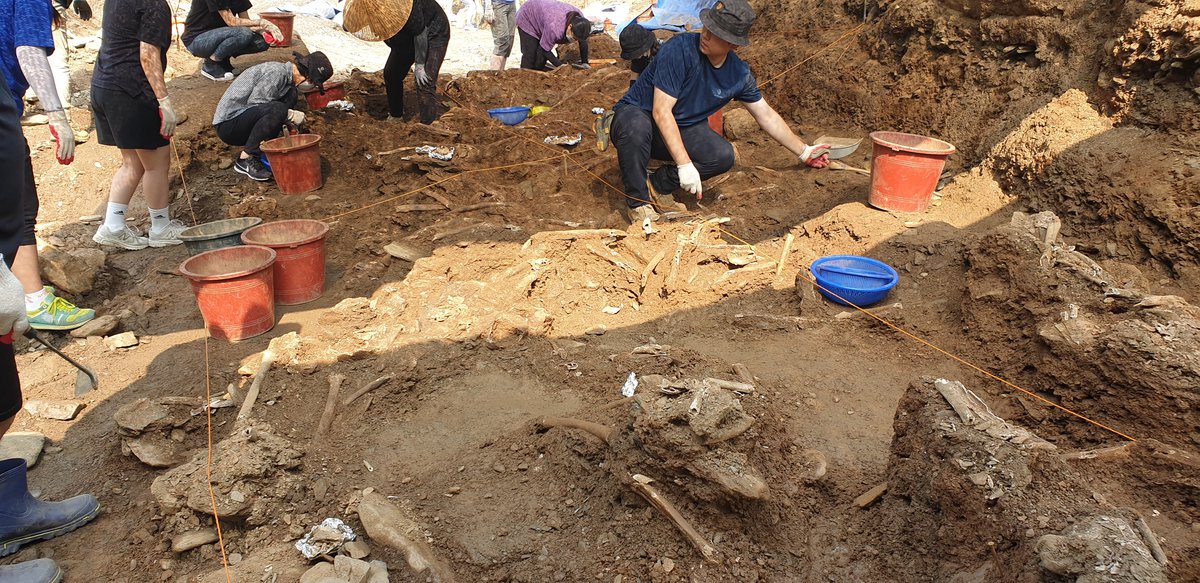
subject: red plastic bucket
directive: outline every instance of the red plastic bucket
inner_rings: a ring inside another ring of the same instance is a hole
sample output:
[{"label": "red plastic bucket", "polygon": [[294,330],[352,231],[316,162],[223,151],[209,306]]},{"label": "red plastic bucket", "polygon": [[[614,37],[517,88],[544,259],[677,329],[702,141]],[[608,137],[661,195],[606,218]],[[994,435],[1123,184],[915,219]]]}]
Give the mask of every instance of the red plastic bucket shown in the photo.
[{"label": "red plastic bucket", "polygon": [[215,338],[236,341],[260,335],[270,330],[275,324],[272,264],[276,261],[276,252],[272,249],[259,246],[234,246],[207,251],[191,257],[181,264],[179,270],[191,283],[202,315],[210,334]]},{"label": "red plastic bucket", "polygon": [[718,134],[724,136],[724,122],[723,109],[720,109],[708,117],[708,125]]},{"label": "red plastic bucket", "polygon": [[310,110],[316,110],[321,109],[327,106],[329,102],[344,99],[346,94],[345,88],[342,82],[325,83],[325,94],[322,96],[316,87],[305,89],[303,93]]},{"label": "red plastic bucket", "polygon": [[896,132],[872,132],[870,136],[873,142],[870,195],[868,204],[881,209],[900,212],[921,212],[927,209],[944,167],[946,158],[956,151],[952,144],[938,139],[918,135]]},{"label": "red plastic bucket", "polygon": [[260,147],[267,156],[277,185],[284,194],[302,194],[318,189],[322,184],[319,143],[321,136],[314,134],[296,134],[273,139],[263,142]]},{"label": "red plastic bucket", "polygon": [[316,299],[323,294],[325,281],[325,238],[329,228],[326,224],[317,220],[298,219],[272,222],[253,227],[243,232],[240,239],[247,245],[269,247],[278,254],[274,266],[274,298],[277,303],[284,305],[302,304]]},{"label": "red plastic bucket", "polygon": [[283,39],[276,39],[276,46],[286,47],[292,45],[294,13],[282,12],[260,12],[259,16],[277,26],[283,35]]}]

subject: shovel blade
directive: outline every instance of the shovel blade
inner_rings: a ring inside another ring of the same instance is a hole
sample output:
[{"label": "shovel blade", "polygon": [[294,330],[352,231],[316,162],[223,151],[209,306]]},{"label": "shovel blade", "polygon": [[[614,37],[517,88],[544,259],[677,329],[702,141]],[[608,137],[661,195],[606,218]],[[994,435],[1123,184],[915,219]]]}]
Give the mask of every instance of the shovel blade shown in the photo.
[{"label": "shovel blade", "polygon": [[75,397],[78,398],[95,389],[97,384],[94,373],[80,369],[77,372],[77,376],[75,386]]}]

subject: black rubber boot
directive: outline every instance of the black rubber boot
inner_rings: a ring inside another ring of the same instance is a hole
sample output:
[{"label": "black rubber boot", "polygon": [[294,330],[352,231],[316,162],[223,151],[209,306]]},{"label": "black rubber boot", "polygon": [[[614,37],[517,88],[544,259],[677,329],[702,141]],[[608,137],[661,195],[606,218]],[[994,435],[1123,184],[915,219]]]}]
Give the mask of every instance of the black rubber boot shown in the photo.
[{"label": "black rubber boot", "polygon": [[63,579],[63,573],[55,561],[43,558],[5,566],[0,566],[0,583],[60,583]]},{"label": "black rubber boot", "polygon": [[0,557],[10,555],[25,545],[41,540],[48,540],[79,528],[99,514],[99,502],[92,494],[84,494],[59,502],[43,502],[33,497],[28,491],[26,473],[26,462],[22,459],[7,459],[0,462]]}]

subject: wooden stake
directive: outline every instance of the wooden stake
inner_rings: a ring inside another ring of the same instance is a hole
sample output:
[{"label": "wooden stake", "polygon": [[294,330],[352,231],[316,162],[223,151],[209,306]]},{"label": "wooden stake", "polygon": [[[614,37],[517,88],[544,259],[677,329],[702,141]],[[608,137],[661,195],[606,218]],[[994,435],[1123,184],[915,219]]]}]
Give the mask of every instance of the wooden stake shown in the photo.
[{"label": "wooden stake", "polygon": [[334,415],[337,402],[338,393],[341,385],[345,379],[344,375],[334,373],[329,378],[329,391],[326,404],[320,419],[316,432],[318,438],[328,431],[333,420]]},{"label": "wooden stake", "polygon": [[667,517],[674,525],[702,555],[708,562],[716,564],[720,562],[716,550],[680,513],[658,490],[651,485],[652,479],[640,474],[633,474],[631,488]]}]

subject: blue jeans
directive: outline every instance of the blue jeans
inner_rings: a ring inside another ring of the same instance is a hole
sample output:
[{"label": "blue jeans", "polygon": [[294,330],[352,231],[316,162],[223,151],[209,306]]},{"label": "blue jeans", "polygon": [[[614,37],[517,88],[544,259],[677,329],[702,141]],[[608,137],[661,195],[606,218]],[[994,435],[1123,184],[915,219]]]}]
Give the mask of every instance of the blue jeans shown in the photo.
[{"label": "blue jeans", "polygon": [[[672,162],[672,158],[652,117],[652,113],[635,106],[621,105],[616,108],[610,131],[611,139],[617,150],[619,165],[629,206],[635,208],[651,202],[647,184],[647,169],[650,159]],[[733,146],[718,134],[705,122],[701,123],[679,129],[685,148],[702,179],[706,180],[729,171],[735,162]],[[672,163],[659,168],[649,178],[655,189],[662,194],[672,193],[680,188],[677,167]]]},{"label": "blue jeans", "polygon": [[226,26],[205,32],[194,38],[187,48],[195,57],[210,58],[215,61],[223,61],[233,57],[248,54],[263,52],[268,49],[268,45],[262,35],[243,27],[230,27]]}]

